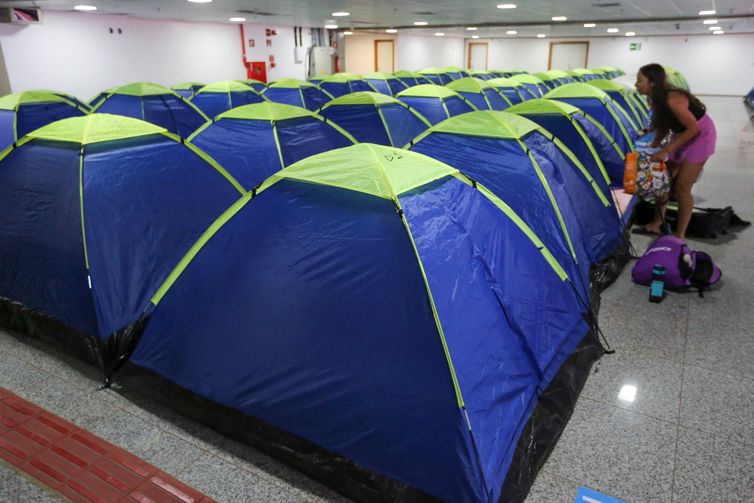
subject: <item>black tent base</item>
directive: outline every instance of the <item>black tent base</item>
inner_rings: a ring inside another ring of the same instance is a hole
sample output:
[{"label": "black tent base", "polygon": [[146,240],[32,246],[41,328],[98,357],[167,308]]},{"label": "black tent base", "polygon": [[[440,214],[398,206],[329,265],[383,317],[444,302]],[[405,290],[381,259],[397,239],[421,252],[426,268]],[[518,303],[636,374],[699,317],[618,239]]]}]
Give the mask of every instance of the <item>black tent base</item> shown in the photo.
[{"label": "black tent base", "polygon": [[498,503],[518,503],[524,501],[539,471],[545,463],[554,448],[574,410],[577,400],[590,373],[592,365],[605,353],[594,334],[590,332],[566,361],[551,383],[541,396],[518,441],[513,463],[508,472]]},{"label": "black tent base", "polygon": [[[424,492],[364,468],[345,458],[322,448],[307,440],[232,408],[207,400],[150,371],[128,362],[119,375],[118,382],[126,393],[131,391],[155,399],[160,403],[221,433],[247,444],[289,465],[349,498],[365,502],[421,502],[438,500]],[[525,499],[541,467],[545,462],[566,425],[593,364],[604,352],[591,331],[562,366],[550,385],[542,394],[518,441],[515,457],[506,479],[500,502],[519,502]]]},{"label": "black tent base", "polygon": [[0,297],[0,326],[4,327],[50,345],[84,362],[99,368],[100,363],[94,340],[85,334],[56,319],[40,313],[8,298]]},{"label": "black tent base", "polygon": [[630,247],[629,245],[630,241],[628,235],[630,226],[627,226],[624,230],[621,237],[620,243],[601,261],[592,265],[590,269],[590,285],[592,292],[598,294],[606,289],[618,278],[625,267],[631,259]]}]

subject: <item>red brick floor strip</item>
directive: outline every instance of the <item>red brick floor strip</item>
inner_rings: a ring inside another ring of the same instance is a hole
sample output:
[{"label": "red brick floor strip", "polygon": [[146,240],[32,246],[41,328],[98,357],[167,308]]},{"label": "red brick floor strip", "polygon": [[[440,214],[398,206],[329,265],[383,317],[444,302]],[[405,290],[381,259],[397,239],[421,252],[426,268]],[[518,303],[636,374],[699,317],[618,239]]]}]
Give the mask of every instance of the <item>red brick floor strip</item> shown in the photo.
[{"label": "red brick floor strip", "polygon": [[0,458],[76,503],[136,503],[216,503],[211,499],[134,455],[99,438],[69,422],[43,409],[0,387]]}]

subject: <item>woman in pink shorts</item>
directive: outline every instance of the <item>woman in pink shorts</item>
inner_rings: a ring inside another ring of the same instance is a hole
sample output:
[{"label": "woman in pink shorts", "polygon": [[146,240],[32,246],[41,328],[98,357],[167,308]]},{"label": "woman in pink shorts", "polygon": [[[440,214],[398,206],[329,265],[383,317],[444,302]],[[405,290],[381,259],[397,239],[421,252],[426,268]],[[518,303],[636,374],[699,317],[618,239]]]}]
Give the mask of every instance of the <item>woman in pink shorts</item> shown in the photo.
[{"label": "woman in pink shorts", "polygon": [[[707,160],[715,151],[716,133],[714,122],[706,113],[706,108],[702,102],[686,90],[676,88],[669,84],[663,67],[658,64],[648,64],[639,69],[635,86],[640,93],[647,96],[653,109],[650,130],[655,130],[655,139],[651,146],[658,147],[668,134],[672,132],[670,139],[663,149],[652,157],[653,161],[667,161],[675,182],[675,196],[678,203],[678,217],[675,235],[683,240],[691,217],[694,201],[691,192],[692,186],[697,180]],[[660,233],[660,226],[666,205],[662,205],[658,217],[644,228],[651,233]]]}]

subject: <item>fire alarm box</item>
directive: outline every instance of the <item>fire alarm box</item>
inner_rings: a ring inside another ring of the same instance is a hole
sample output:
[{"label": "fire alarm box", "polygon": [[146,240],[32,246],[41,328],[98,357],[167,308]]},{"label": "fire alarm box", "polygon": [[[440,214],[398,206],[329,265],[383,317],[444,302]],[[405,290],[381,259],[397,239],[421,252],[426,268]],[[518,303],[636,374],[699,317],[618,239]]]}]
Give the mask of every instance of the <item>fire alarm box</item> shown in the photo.
[{"label": "fire alarm box", "polygon": [[266,62],[262,61],[252,61],[251,64],[251,78],[266,83],[267,81],[266,66]]}]

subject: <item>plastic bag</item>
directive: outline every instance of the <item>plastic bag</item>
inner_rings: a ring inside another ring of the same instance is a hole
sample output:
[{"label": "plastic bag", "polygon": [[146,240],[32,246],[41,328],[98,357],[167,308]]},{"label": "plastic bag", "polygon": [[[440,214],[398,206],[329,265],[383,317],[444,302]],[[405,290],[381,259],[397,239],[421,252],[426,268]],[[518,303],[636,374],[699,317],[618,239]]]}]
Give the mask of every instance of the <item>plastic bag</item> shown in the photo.
[{"label": "plastic bag", "polygon": [[625,165],[623,183],[624,191],[629,194],[632,194],[636,192],[638,152],[628,152],[625,157]]},{"label": "plastic bag", "polygon": [[651,162],[648,157],[640,155],[638,165],[635,195],[644,200],[656,200],[663,201],[667,199],[670,193],[671,185],[671,177],[666,165],[664,162]]}]

